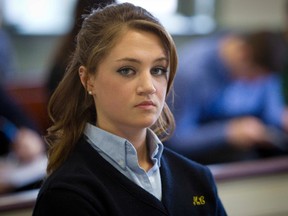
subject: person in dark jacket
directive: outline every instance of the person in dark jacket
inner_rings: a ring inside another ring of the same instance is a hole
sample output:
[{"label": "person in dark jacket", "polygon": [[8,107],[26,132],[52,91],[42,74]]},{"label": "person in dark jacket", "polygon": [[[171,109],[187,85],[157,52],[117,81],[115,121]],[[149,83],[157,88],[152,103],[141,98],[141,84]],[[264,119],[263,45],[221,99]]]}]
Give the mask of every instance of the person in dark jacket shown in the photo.
[{"label": "person in dark jacket", "polygon": [[174,118],[165,101],[170,90],[176,73],[177,63],[176,47],[171,37],[157,19],[144,9],[128,3],[122,4],[112,4],[104,8],[95,10],[86,17],[78,34],[76,49],[65,75],[50,99],[49,110],[53,125],[49,128],[46,138],[49,147],[48,156],[47,177],[39,193],[33,212],[33,216],[58,215],[91,215],[95,216],[132,215],[142,216],[147,215],[155,216],[168,215],[175,216],[202,215],[227,215],[218,195],[214,179],[208,168],[183,157],[163,146],[162,141],[169,138],[174,129]]}]

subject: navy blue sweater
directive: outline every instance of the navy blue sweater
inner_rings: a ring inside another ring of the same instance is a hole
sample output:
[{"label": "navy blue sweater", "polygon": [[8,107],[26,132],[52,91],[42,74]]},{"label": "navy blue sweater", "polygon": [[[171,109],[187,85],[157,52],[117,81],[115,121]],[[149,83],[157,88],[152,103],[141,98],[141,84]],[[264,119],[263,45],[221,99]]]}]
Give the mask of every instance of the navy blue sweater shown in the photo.
[{"label": "navy blue sweater", "polygon": [[75,149],[63,165],[50,176],[45,181],[39,193],[36,204],[34,209],[33,216],[69,216],[148,216],[156,216],[169,215],[173,216],[210,215],[226,215],[225,211],[218,196],[214,180],[208,168],[191,161],[165,148],[162,157],[160,170],[162,182],[162,202],[123,175],[98,154],[83,138],[77,145]]}]

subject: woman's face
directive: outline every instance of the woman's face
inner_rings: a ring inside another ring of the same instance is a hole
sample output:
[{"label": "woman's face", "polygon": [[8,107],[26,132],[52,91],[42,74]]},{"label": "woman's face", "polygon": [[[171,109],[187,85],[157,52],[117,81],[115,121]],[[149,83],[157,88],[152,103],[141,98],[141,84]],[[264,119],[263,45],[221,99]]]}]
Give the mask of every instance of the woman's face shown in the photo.
[{"label": "woman's face", "polygon": [[164,105],[167,87],[168,77],[168,70],[169,62],[166,53],[160,40],[156,35],[149,32],[134,30],[128,30],[119,40],[111,51],[100,63],[94,76],[91,76],[88,80],[87,90],[92,92],[97,112],[97,125],[101,128],[119,135],[135,130],[144,129],[154,124],[158,118]]}]

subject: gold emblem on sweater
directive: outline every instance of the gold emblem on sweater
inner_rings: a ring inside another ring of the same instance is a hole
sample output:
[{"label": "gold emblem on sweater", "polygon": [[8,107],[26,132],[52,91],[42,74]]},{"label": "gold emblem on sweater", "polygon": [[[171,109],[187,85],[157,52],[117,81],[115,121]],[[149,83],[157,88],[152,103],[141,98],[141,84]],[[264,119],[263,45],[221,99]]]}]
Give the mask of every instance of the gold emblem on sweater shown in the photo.
[{"label": "gold emblem on sweater", "polygon": [[205,197],[203,196],[193,196],[193,204],[194,206],[205,205]]}]

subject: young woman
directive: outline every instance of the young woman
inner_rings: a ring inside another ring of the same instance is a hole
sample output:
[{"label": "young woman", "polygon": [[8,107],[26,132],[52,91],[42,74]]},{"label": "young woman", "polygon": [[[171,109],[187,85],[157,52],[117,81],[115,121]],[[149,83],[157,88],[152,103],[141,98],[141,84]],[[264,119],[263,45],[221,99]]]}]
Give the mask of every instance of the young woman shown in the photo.
[{"label": "young woman", "polygon": [[47,141],[50,146],[49,154],[48,175],[40,191],[33,214],[34,216],[47,215],[89,215],[98,216],[128,215],[135,216],[148,215],[152,216],[171,215],[227,215],[218,196],[213,178],[208,169],[185,158],[163,147],[161,140],[167,139],[174,129],[173,116],[165,102],[166,96],[170,90],[176,72],[177,58],[175,46],[171,37],[157,20],[148,11],[127,3],[110,5],[94,11],[86,17],[77,38],[77,46],[72,60],[63,79],[52,96],[49,109],[54,125],[48,130]]}]

